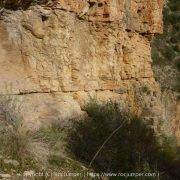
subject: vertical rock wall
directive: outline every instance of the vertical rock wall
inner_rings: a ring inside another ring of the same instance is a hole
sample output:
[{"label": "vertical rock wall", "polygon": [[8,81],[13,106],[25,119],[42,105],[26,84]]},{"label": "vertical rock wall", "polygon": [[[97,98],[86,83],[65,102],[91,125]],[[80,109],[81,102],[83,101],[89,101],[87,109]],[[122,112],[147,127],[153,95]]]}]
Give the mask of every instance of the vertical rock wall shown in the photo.
[{"label": "vertical rock wall", "polygon": [[31,128],[39,127],[42,123],[46,123],[58,120],[63,123],[68,119],[83,114],[83,105],[88,102],[90,98],[96,98],[101,101],[106,101],[111,100],[120,102],[122,106],[131,109],[131,111],[146,116],[150,114],[152,118],[156,116],[156,118],[160,117],[163,111],[160,100],[160,92],[157,84],[154,79],[151,67],[151,52],[150,41],[154,34],[158,33],[162,33],[162,14],[163,0],[157,0],[81,0],[77,1],[71,0],[59,0],[57,5],[50,8],[39,6],[35,6],[31,7],[26,10],[9,11],[5,11],[0,21],[0,85],[1,103],[5,108],[10,110],[14,117],[23,119],[26,125]]}]

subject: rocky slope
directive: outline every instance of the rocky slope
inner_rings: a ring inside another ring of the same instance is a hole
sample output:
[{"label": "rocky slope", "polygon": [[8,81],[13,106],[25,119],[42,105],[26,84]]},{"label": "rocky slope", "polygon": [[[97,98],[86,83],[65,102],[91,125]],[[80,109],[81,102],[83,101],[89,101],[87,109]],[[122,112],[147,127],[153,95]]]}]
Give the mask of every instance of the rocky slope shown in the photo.
[{"label": "rocky slope", "polygon": [[55,6],[32,6],[25,10],[15,10],[17,11],[6,10],[2,13],[0,23],[0,85],[1,103],[2,107],[11,113],[15,119],[23,119],[24,124],[30,128],[37,128],[43,124],[59,120],[63,124],[67,119],[84,114],[83,107],[91,98],[96,98],[101,101],[113,100],[119,102],[125,107],[136,113],[146,117],[164,120],[162,116],[164,109],[161,103],[160,90],[153,76],[151,65],[152,62],[150,42],[154,34],[162,33],[162,16],[163,0],[152,0],[148,1],[144,0],[81,0],[77,1],[71,0],[59,0]]}]

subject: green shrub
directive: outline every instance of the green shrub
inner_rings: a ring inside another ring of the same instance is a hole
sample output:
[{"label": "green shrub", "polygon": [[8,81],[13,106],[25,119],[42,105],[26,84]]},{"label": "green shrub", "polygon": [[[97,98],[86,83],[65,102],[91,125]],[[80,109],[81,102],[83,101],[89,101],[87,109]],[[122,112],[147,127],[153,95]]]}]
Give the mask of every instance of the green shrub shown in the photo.
[{"label": "green shrub", "polygon": [[65,163],[65,159],[60,156],[54,154],[49,157],[49,161],[50,165],[58,167],[64,166],[62,165]]},{"label": "green shrub", "polygon": [[[108,103],[104,105],[98,105],[95,101],[87,105],[86,111],[87,111],[89,117],[74,121],[73,126],[70,130],[68,138],[68,148],[77,160],[82,162],[88,165],[92,165],[92,168],[97,172],[158,172],[163,174],[163,177],[169,178],[178,176],[177,168],[175,164],[180,161],[175,159],[177,151],[176,147],[172,145],[174,143],[169,143],[168,138],[158,138],[155,133],[151,125],[144,122],[144,120],[140,118],[131,116],[128,114],[121,111],[117,103]],[[169,168],[170,166],[174,168],[174,175]]]}]

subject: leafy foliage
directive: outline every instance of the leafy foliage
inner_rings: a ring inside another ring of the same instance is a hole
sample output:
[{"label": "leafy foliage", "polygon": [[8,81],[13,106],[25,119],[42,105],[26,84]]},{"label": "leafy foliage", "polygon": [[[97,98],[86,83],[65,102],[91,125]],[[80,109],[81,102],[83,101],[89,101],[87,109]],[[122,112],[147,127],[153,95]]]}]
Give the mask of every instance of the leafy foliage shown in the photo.
[{"label": "leafy foliage", "polygon": [[110,103],[103,105],[99,105],[93,102],[88,105],[86,109],[89,117],[74,121],[74,125],[70,132],[68,139],[68,147],[76,159],[88,165],[89,165],[92,160],[94,156],[101,146],[113,131],[119,127],[120,127],[118,131],[111,137],[103,147],[94,160],[92,166],[96,172],[159,172],[163,174],[162,178],[169,178],[173,179],[178,177],[178,168],[177,163],[180,163],[180,162],[177,158],[177,149],[172,140],[166,137],[157,137],[154,130],[150,124],[145,123],[143,119],[137,117],[133,117],[121,111],[118,104]]}]

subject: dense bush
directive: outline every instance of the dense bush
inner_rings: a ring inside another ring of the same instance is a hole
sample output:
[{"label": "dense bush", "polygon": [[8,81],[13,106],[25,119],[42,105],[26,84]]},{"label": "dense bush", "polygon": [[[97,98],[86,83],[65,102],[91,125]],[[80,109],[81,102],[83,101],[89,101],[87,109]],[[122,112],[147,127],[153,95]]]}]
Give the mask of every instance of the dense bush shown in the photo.
[{"label": "dense bush", "polygon": [[91,166],[97,172],[159,172],[163,178],[176,179],[178,178],[178,163],[180,162],[177,158],[177,149],[172,140],[164,137],[157,137],[151,125],[146,123],[141,118],[133,117],[121,111],[118,104],[110,103],[103,105],[99,105],[94,102],[88,105],[86,109],[89,117],[74,121],[73,126],[70,131],[68,138],[68,148],[77,160]]}]

